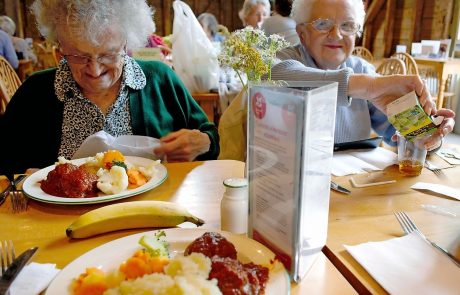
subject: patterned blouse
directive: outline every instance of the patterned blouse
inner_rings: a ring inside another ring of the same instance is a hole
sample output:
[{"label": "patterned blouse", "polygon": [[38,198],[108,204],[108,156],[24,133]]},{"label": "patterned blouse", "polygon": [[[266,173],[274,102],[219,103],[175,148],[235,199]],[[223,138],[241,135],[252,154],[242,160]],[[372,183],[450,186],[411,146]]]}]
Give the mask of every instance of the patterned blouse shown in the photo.
[{"label": "patterned blouse", "polygon": [[70,69],[65,59],[62,60],[57,70],[54,84],[55,92],[59,100],[64,102],[63,120],[61,141],[59,151],[59,156],[63,156],[68,159],[71,159],[73,155],[81,145],[86,138],[99,131],[103,130],[113,136],[117,136],[133,134],[131,122],[129,99],[129,88],[139,90],[145,87],[146,83],[146,78],[140,67],[135,60],[125,55],[123,68],[122,81],[118,95],[113,104],[108,108],[107,115],[104,115],[98,107],[92,102],[84,97],[72,76]]}]

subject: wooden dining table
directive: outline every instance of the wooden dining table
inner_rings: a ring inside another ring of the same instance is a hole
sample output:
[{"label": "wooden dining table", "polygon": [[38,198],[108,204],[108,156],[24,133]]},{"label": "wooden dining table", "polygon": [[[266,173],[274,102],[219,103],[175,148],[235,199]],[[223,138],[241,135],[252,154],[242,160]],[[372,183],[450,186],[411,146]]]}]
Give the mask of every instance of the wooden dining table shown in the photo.
[{"label": "wooden dining table", "polygon": [[[326,255],[360,294],[386,294],[385,290],[369,274],[346,250],[344,245],[355,245],[372,241],[381,241],[403,236],[404,234],[393,213],[400,211],[405,211],[428,238],[453,254],[456,258],[460,259],[460,202],[455,199],[426,191],[414,190],[409,187],[418,182],[424,182],[448,185],[459,190],[460,185],[460,166],[455,166],[442,170],[442,176],[437,176],[431,171],[424,168],[421,175],[416,177],[408,177],[400,175],[397,165],[385,168],[383,174],[392,176],[396,183],[360,188],[353,187],[350,183],[351,176],[334,177],[334,181],[345,187],[350,188],[352,194],[346,195],[331,191],[328,233],[328,239],[323,251]],[[443,160],[435,154],[428,158],[433,162],[441,165]],[[428,210],[433,208],[439,211]]]},{"label": "wooden dining table", "polygon": [[[65,234],[66,228],[80,215],[90,210],[107,204],[81,205],[61,205],[44,203],[30,199],[27,212],[12,214],[11,205],[8,199],[0,208],[0,240],[12,240],[18,254],[30,247],[38,246],[39,250],[32,260],[39,263],[55,263],[58,268],[63,268],[75,259],[86,252],[110,241],[133,234],[147,231],[152,229],[134,229],[109,233],[85,239],[71,240]],[[145,200],[157,200],[177,202],[183,205],[193,214],[205,220],[203,227],[212,231],[220,229],[220,202],[224,191],[223,180],[232,177],[244,177],[244,162],[229,160],[212,161],[181,163],[168,163],[164,164],[168,172],[168,177],[162,184],[155,188],[142,194],[111,203]],[[356,294],[356,291],[333,264],[326,257],[323,253],[319,253],[316,260],[304,279],[299,284],[291,283],[291,294]]]}]

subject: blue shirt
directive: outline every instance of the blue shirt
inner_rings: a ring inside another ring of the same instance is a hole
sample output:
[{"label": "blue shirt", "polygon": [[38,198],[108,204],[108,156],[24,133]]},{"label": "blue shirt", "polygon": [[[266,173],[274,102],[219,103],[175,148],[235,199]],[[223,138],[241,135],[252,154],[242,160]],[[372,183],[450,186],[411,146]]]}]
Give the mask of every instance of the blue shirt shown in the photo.
[{"label": "blue shirt", "polygon": [[18,68],[19,63],[13,44],[11,39],[9,35],[3,31],[0,30],[0,55],[4,57],[10,64],[14,69]]},{"label": "blue shirt", "polygon": [[[361,140],[369,138],[371,129],[383,137],[386,143],[393,146],[397,144],[390,139],[395,132],[394,127],[389,123],[386,115],[375,107],[372,103],[362,99],[356,98],[351,99],[348,103],[344,103],[345,88],[341,87],[339,82],[339,89],[336,116],[336,121],[334,141],[337,143]],[[329,70],[315,74],[313,73],[318,67],[303,45],[300,44],[295,46],[286,48],[278,53],[277,56],[284,61],[272,68],[272,79],[313,81],[316,80],[326,80],[331,81],[325,76],[330,76],[338,81],[342,71],[351,71],[354,73],[359,73],[371,75],[376,75],[374,67],[363,59],[353,56],[348,57],[346,61],[339,67],[337,71]],[[277,74],[277,68],[281,69],[283,75]],[[300,67],[292,61],[298,61],[303,67]]]}]

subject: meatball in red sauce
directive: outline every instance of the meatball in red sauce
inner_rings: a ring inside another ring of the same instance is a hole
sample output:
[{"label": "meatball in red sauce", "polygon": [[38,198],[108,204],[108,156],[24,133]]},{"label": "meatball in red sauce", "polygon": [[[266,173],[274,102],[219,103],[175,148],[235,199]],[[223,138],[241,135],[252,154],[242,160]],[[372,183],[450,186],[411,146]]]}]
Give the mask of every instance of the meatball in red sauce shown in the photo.
[{"label": "meatball in red sauce", "polygon": [[97,185],[98,176],[90,172],[82,166],[80,167],[70,163],[64,163],[56,166],[53,170],[49,172],[45,180],[41,181],[41,189],[47,193],[54,196],[74,198],[95,197],[98,192]]},{"label": "meatball in red sauce", "polygon": [[210,258],[214,256],[225,257],[229,257],[235,259],[237,258],[237,252],[234,245],[231,243],[224,237],[218,233],[212,232],[207,232],[200,237],[194,240],[186,249],[184,253],[185,256],[189,255],[194,252],[197,253],[201,253]]}]

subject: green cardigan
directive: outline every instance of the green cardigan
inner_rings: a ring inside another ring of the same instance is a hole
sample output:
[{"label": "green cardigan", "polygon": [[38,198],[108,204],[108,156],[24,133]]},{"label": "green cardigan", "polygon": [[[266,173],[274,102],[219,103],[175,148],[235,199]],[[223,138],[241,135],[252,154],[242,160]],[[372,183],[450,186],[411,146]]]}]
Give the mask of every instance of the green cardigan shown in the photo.
[{"label": "green cardigan", "polygon": [[[5,113],[0,119],[1,148],[0,157],[0,174],[22,173],[26,168],[42,168],[53,164],[57,159],[61,138],[61,127],[63,119],[63,102],[59,101],[55,94],[54,84],[56,69],[54,68],[36,73],[27,79],[19,88],[8,105]],[[147,82],[146,86],[140,90],[129,89],[129,94],[133,134],[138,135],[144,135],[159,138],[182,128],[191,129],[198,129],[208,135],[211,141],[210,151],[199,156],[196,160],[203,160],[216,159],[219,153],[219,139],[217,130],[214,124],[209,122],[205,114],[189,93],[176,74],[166,65],[160,62],[147,62],[137,61],[145,74]]]}]

